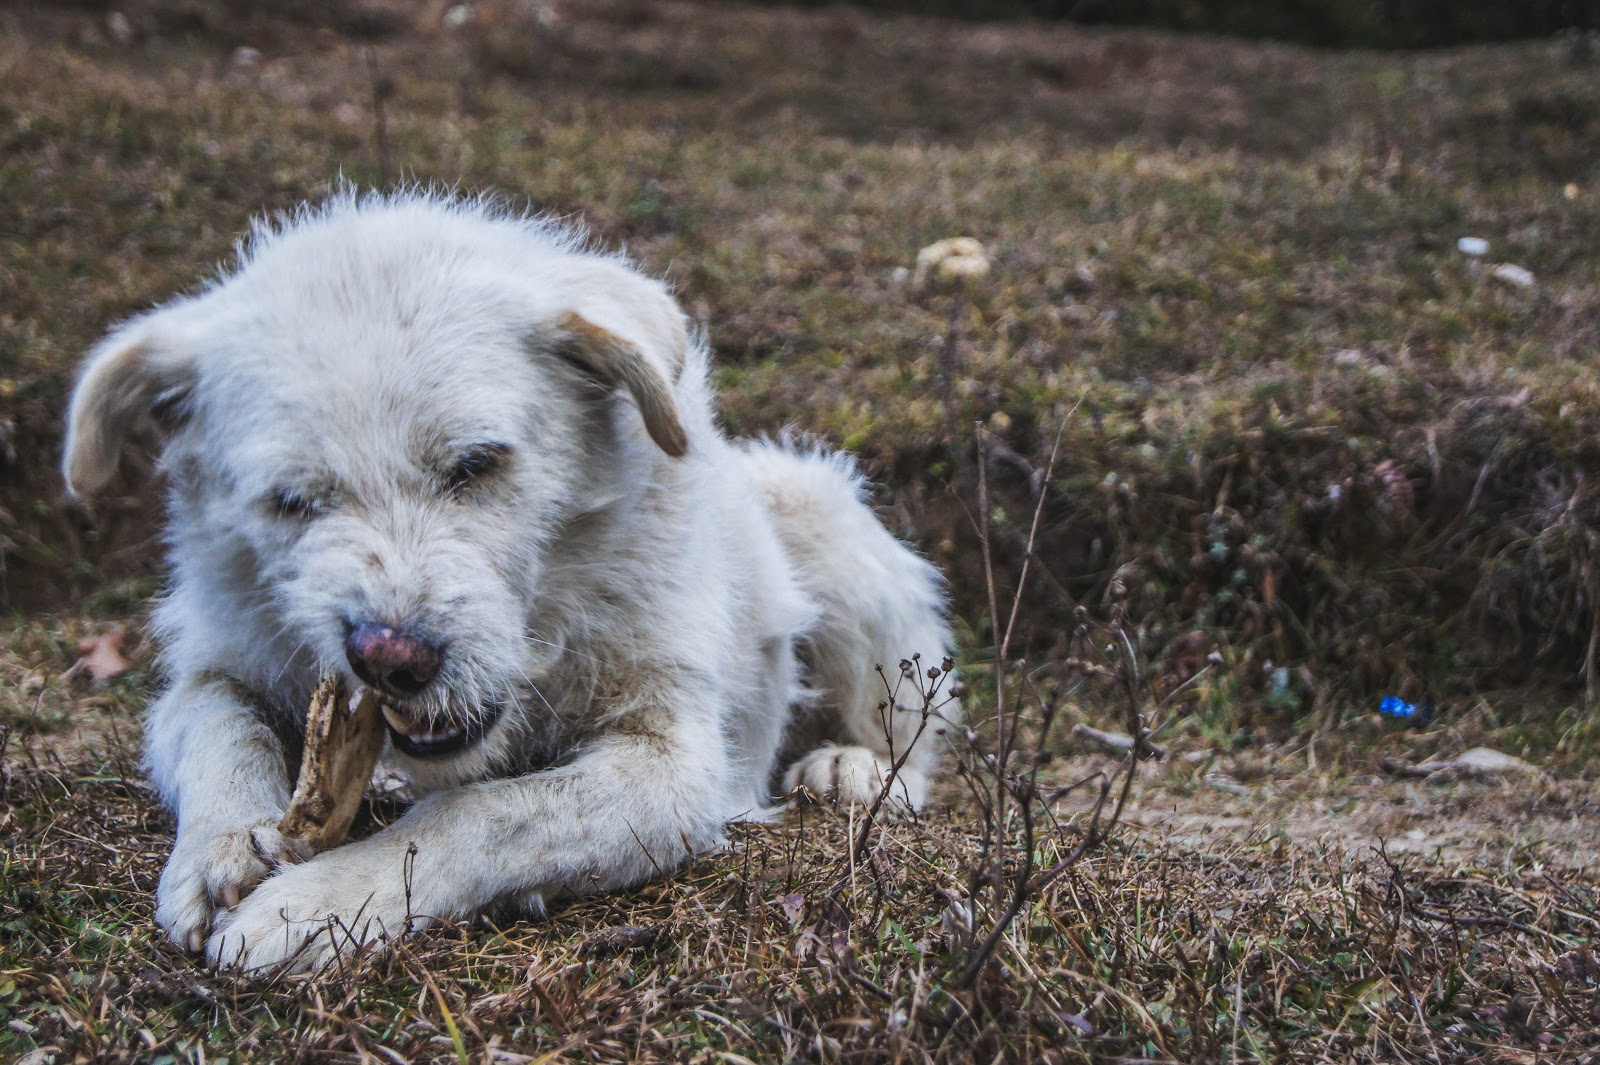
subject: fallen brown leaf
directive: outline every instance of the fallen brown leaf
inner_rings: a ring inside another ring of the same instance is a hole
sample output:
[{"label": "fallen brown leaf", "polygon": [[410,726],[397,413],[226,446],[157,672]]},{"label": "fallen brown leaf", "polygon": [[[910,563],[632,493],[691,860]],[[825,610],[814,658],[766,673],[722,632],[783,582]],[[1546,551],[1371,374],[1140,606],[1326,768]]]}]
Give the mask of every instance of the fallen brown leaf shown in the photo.
[{"label": "fallen brown leaf", "polygon": [[119,626],[99,635],[84,638],[78,645],[80,657],[68,671],[68,676],[87,671],[95,680],[104,681],[120,675],[130,669],[130,664],[122,653],[127,631]]}]

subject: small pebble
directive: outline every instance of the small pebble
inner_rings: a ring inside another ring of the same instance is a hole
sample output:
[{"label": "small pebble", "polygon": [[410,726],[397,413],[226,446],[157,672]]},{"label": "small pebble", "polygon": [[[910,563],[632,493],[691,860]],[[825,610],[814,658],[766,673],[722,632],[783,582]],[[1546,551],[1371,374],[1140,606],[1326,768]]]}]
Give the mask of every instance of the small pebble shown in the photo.
[{"label": "small pebble", "polygon": [[1489,242],[1483,238],[1473,237],[1461,237],[1457,243],[1458,250],[1468,255],[1479,257],[1486,256],[1490,248]]}]

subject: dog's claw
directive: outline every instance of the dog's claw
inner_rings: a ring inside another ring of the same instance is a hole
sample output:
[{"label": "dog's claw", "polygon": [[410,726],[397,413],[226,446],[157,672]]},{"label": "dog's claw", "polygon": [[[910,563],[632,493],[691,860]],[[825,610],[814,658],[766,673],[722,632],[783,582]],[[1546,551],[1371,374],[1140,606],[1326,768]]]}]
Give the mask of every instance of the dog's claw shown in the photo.
[{"label": "dog's claw", "polygon": [[268,822],[227,831],[181,837],[162,875],[158,889],[157,922],[176,945],[198,953],[204,951],[206,938],[220,915],[235,910],[263,879],[277,870],[279,863],[261,855],[275,856],[295,849],[280,837],[275,828],[277,817]]}]

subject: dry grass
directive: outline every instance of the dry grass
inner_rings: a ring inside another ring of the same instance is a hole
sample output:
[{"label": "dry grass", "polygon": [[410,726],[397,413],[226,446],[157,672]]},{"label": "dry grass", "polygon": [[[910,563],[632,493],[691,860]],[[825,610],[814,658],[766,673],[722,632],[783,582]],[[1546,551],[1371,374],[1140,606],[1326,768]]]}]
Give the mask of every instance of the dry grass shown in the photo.
[{"label": "dry grass", "polygon": [[[1600,89],[1546,43],[1413,56],[1339,55],[1216,40],[680,3],[479,1],[466,27],[445,29],[446,4],[131,2],[116,30],[90,5],[0,9],[0,593],[14,614],[0,643],[0,1056],[45,1048],[63,1060],[778,1060],[1600,1060],[1595,799],[1600,405],[1591,365],[1600,331]],[[848,825],[825,809],[735,833],[727,851],[660,885],[569,906],[548,922],[448,928],[317,979],[265,984],[205,973],[158,941],[149,908],[172,827],[138,780],[133,718],[152,682],[149,647],[114,689],[61,678],[80,634],[132,622],[154,588],[153,491],[136,456],[118,494],[87,511],[63,503],[53,466],[69,369],[108,322],[199,281],[253,214],[321,194],[342,176],[366,184],[404,178],[490,189],[587,222],[675,284],[716,345],[726,421],[743,433],[795,424],[862,452],[883,489],[886,514],[951,573],[975,708],[1006,696],[1017,754],[1002,811],[985,776],[922,824]],[[1027,810],[1035,873],[1082,844],[1096,785],[1042,809],[1040,792],[1121,763],[1076,757],[1068,725],[1118,721],[1126,696],[1082,641],[1113,616],[1170,760],[1140,770],[1122,827],[1016,906]],[[1559,777],[1445,787],[1395,783],[1382,769],[1478,744],[1529,754]],[[897,274],[927,242],[963,233],[985,242],[995,270],[963,301],[918,293]],[[1443,702],[1439,728],[1384,730],[1369,711],[1379,689]],[[1523,291],[1454,249],[1469,234],[1538,278]],[[1016,585],[1039,512],[1029,583],[1009,642],[988,603]],[[995,684],[994,644],[1006,642],[1008,689]],[[987,962],[978,944],[1015,907]]]},{"label": "dry grass", "polygon": [[[0,729],[0,825],[10,845],[0,868],[0,1046],[41,1062],[82,1061],[922,1061],[1593,1061],[1600,1052],[1600,878],[1589,864],[1600,797],[1585,783],[1544,778],[1412,789],[1364,786],[1363,771],[1492,736],[1492,721],[1463,722],[1446,735],[1310,736],[1303,750],[1170,748],[1165,765],[1136,772],[1132,755],[1059,758],[1066,724],[1093,708],[1118,708],[1130,736],[1166,735],[1183,692],[1154,697],[1141,655],[1122,624],[1078,626],[1059,690],[1013,667],[993,690],[1002,713],[959,742],[953,779],[923,821],[804,805],[780,825],[734,825],[727,847],[672,878],[622,895],[573,902],[542,923],[501,916],[434,928],[382,956],[345,959],[310,977],[245,978],[203,971],[152,928],[153,892],[173,829],[134,768],[138,740],[126,717],[150,648],[131,649],[136,672],[118,691],[44,672],[34,701],[82,722],[99,710],[104,720],[64,743],[21,714]],[[46,623],[18,629],[19,655],[0,664],[7,684],[29,694],[25,662],[70,657],[65,629]],[[1238,818],[1207,787],[1252,809],[1288,804],[1268,817]],[[370,831],[396,812],[379,806],[357,831]],[[937,707],[944,689],[910,669]],[[1465,821],[1479,838],[1451,838]]]},{"label": "dry grass", "polygon": [[[780,826],[741,826],[724,852],[667,881],[621,896],[576,902],[545,923],[482,924],[435,929],[380,960],[361,959],[311,978],[260,982],[204,972],[152,933],[152,891],[172,828],[114,746],[105,758],[59,762],[9,757],[0,808],[6,839],[0,949],[0,1048],[49,1047],[59,1061],[499,1061],[561,1060],[1080,1061],[1592,1061],[1600,1051],[1600,967],[1591,948],[1600,929],[1600,886],[1592,872],[1545,868],[1530,859],[1493,868],[1440,866],[1332,846],[1295,847],[1276,835],[1178,850],[1145,833],[1125,833],[1029,899],[970,989],[961,977],[997,914],[971,857],[982,847],[982,827],[964,815],[877,826],[859,862],[850,860],[856,827],[824,807],[805,809]],[[1067,827],[1039,843],[1041,864],[1075,839]]]}]

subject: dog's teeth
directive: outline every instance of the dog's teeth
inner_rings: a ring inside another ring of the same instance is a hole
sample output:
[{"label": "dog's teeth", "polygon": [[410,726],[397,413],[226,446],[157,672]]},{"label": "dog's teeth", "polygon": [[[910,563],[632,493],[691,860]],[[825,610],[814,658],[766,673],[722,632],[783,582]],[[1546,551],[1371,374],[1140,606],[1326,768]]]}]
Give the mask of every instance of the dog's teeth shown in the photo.
[{"label": "dog's teeth", "polygon": [[386,720],[393,729],[413,742],[425,744],[437,743],[455,739],[460,735],[461,729],[454,727],[435,728],[424,725],[419,725],[401,711],[387,704],[382,704],[382,710]]}]

